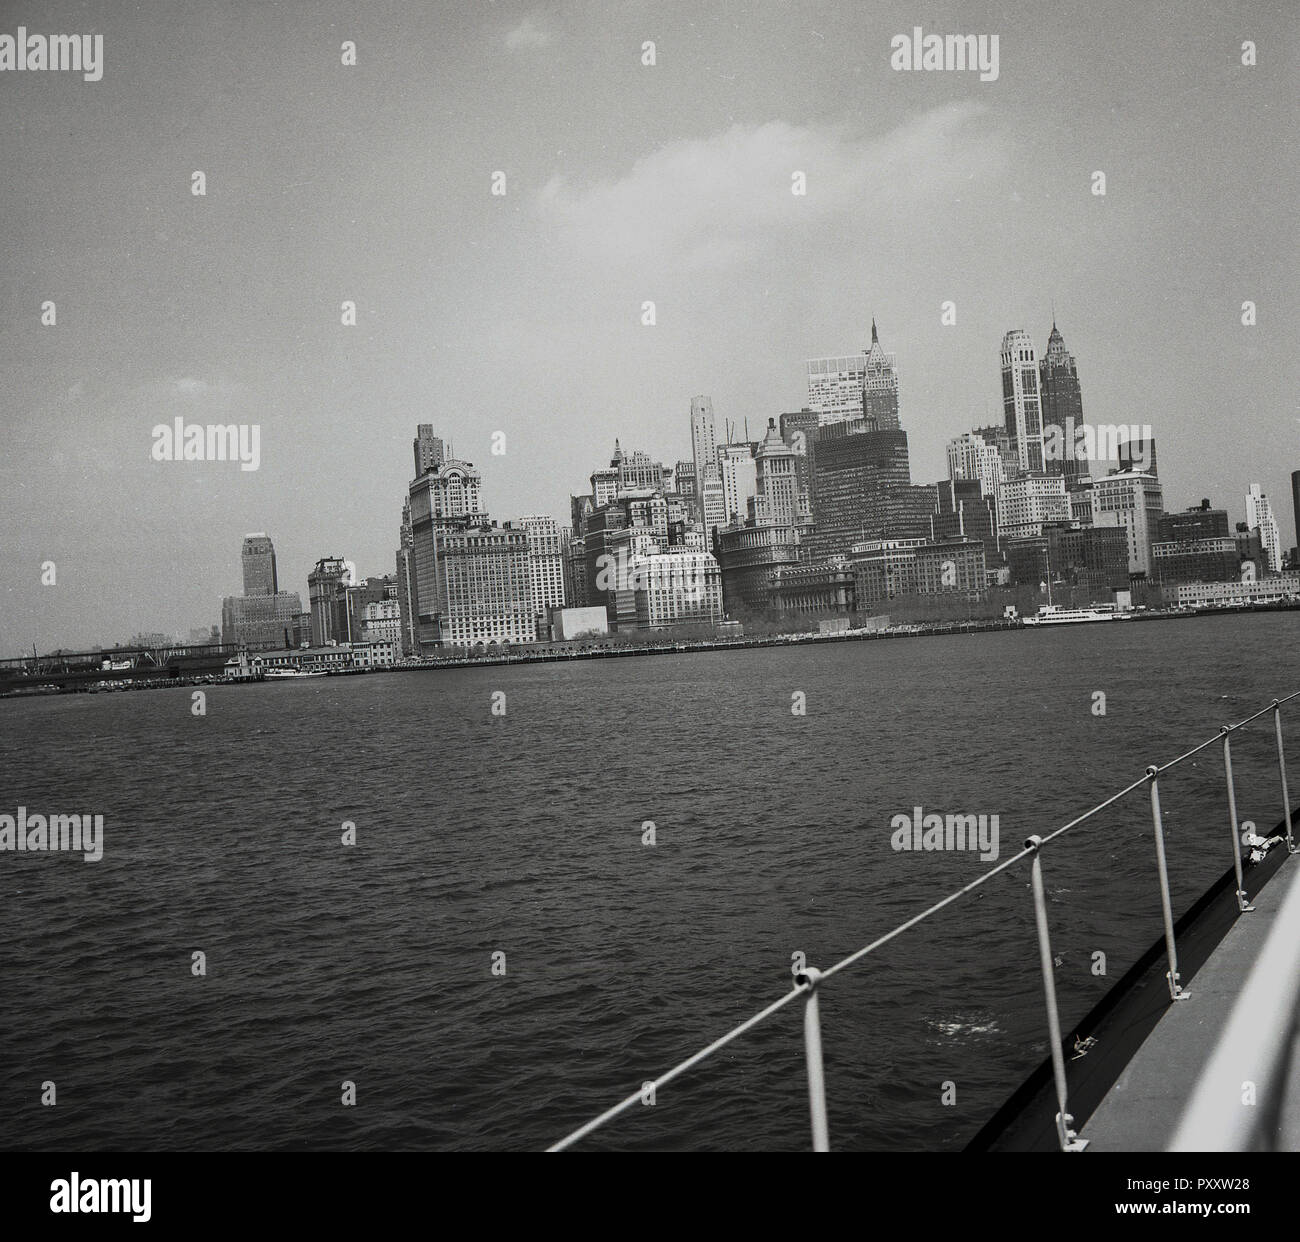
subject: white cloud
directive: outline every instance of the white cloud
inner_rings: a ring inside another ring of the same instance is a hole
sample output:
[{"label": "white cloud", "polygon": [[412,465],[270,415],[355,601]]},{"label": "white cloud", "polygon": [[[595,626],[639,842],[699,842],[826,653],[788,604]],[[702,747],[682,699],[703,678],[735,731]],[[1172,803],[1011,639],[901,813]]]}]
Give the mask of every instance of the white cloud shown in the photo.
[{"label": "white cloud", "polygon": [[[717,268],[772,250],[781,232],[850,213],[868,230],[912,218],[914,213],[950,203],[975,180],[995,176],[1005,163],[1004,139],[987,123],[988,108],[973,102],[932,109],[880,137],[867,139],[835,126],[796,126],[783,121],[734,126],[709,137],[671,142],[640,160],[623,177],[575,189],[557,174],[538,193],[537,205],[543,219],[562,240],[601,259],[672,263],[688,269]],[[792,173],[804,172],[808,187],[804,197],[791,194]]]},{"label": "white cloud", "polygon": [[522,48],[538,48],[548,46],[552,41],[552,35],[537,24],[531,16],[524,18],[520,24],[509,30],[505,36],[506,46],[512,50]]}]

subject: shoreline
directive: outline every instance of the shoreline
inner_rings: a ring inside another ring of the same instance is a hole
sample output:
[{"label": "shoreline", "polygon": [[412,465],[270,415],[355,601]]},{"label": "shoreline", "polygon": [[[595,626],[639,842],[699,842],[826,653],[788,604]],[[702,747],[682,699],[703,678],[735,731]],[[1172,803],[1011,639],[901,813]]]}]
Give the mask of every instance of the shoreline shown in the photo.
[{"label": "shoreline", "polygon": [[[1022,619],[988,618],[968,621],[924,622],[873,630],[861,629],[840,632],[693,640],[677,643],[597,647],[569,650],[550,650],[477,656],[416,659],[386,666],[325,670],[325,677],[365,675],[375,673],[404,673],[461,668],[550,663],[781,647],[791,647],[862,641],[936,637],[963,634],[1049,630],[1069,627],[1051,626],[1027,626]],[[69,694],[99,694],[152,689],[214,685],[265,684],[266,678],[229,678],[215,673],[196,676],[139,679],[107,687],[96,681],[47,689],[11,689],[0,691],[0,699],[23,699]],[[1300,611],[1300,601],[1288,604],[1262,604],[1239,607],[1176,611],[1132,612],[1130,622],[1184,621],[1204,617]],[[1082,624],[1114,624],[1107,621]]]}]

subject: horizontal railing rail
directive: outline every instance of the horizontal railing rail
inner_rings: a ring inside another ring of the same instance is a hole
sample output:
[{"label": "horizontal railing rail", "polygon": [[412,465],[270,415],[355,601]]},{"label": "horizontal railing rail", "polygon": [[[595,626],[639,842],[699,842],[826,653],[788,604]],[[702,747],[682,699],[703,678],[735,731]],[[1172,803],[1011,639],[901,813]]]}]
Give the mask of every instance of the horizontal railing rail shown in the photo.
[{"label": "horizontal railing rail", "polygon": [[[1239,912],[1253,911],[1244,889],[1241,841],[1231,758],[1231,736],[1270,711],[1273,716],[1286,849],[1293,855],[1298,851],[1293,832],[1280,708],[1300,697],[1299,691],[1271,703],[1165,764],[1149,766],[1142,777],[1045,836],[1029,835],[1023,848],[966,885],[822,971],[807,965],[795,975],[793,989],[552,1145],[547,1151],[564,1151],[638,1104],[654,1099],[656,1092],[802,996],[805,1004],[804,1031],[813,1150],[830,1151],[820,1025],[819,992],[825,982],[1026,858],[1032,860],[1031,883],[1058,1113],[1055,1118],[1059,1147],[1064,1151],[1080,1151],[1088,1144],[1075,1133],[1068,1098],[1042,863],[1043,848],[1145,785],[1149,789],[1171,1003],[1191,997],[1180,985],[1159,789],[1160,776],[1217,743],[1222,749]],[[1261,968],[1288,967],[1283,997],[1291,998],[1288,1010],[1283,998],[1256,1008],[1246,1030],[1228,1032],[1238,1039],[1264,1041],[1272,1052],[1268,1064],[1275,1079],[1296,1038],[1296,1004],[1300,997],[1300,884],[1296,885],[1288,906],[1290,939],[1261,958],[1251,978],[1251,998],[1263,995],[1269,984]],[[1195,1116],[1196,1136],[1205,1133],[1218,1114],[1206,1103],[1204,1116]],[[1253,1028],[1263,1014],[1274,1025],[1264,1037]],[[1213,1109],[1223,1107],[1216,1097]]]}]

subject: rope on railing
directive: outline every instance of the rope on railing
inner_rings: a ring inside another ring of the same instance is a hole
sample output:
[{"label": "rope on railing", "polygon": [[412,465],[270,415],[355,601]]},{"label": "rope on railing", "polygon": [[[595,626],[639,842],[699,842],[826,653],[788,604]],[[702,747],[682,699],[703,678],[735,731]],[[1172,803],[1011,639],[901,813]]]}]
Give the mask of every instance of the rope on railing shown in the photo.
[{"label": "rope on railing", "polygon": [[796,976],[794,988],[740,1024],[548,1148],[550,1152],[563,1151],[664,1086],[779,1011],[801,994],[806,997],[804,1030],[814,1151],[829,1151],[818,997],[819,985],[1027,857],[1033,857],[1032,884],[1058,1107],[1056,1123],[1061,1150],[1080,1151],[1088,1144],[1074,1133],[1068,1107],[1041,860],[1042,848],[1144,785],[1149,785],[1169,968],[1168,977],[1172,1002],[1187,999],[1191,994],[1180,988],[1158,787],[1159,776],[1218,742],[1223,748],[1239,909],[1250,910],[1244,889],[1229,739],[1232,733],[1269,711],[1273,713],[1285,817],[1286,843],[1290,853],[1300,852],[1293,839],[1279,708],[1300,696],[1298,690],[1232,725],[1221,726],[1220,733],[1165,764],[1149,766],[1141,778],[1044,837],[1030,836],[1022,850],[903,923],[822,971],[807,966]]}]

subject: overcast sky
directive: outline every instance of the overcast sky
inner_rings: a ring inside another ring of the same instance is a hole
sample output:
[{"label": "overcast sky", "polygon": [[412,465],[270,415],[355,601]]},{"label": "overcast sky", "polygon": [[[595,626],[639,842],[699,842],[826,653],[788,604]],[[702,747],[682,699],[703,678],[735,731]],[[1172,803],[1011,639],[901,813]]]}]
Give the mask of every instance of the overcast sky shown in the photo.
[{"label": "overcast sky", "polygon": [[[688,403],[700,392],[756,438],[767,418],[806,403],[804,359],[865,348],[872,315],[897,362],[915,482],[943,477],[948,438],[1000,416],[999,342],[1007,328],[1026,327],[1041,353],[1055,318],[1079,366],[1087,421],[1153,425],[1168,508],[1210,498],[1240,521],[1248,484],[1258,481],[1275,500],[1285,546],[1295,543],[1288,472],[1300,468],[1300,364],[1297,360],[1297,15],[1294,2],[1014,4],[632,2],[97,4],[0,2],[0,33],[103,34],[103,80],[68,73],[0,72],[0,420],[0,653],[125,640],[141,628],[180,632],[219,621],[221,595],[240,591],[239,543],[249,530],[273,536],[283,588],[300,591],[319,556],[344,555],[365,575],[391,572],[416,423],[429,422],[483,473],[485,503],[497,521],[541,511],[568,522],[568,500],[620,442],[671,462],[689,457]],[[152,427],[175,419],[260,425],[261,466],[151,461]],[[920,24],[925,32],[999,35],[999,76],[891,70],[890,39]],[[342,301],[357,302],[358,326],[340,325]],[[1240,325],[1244,300],[1258,303],[1258,326]],[[1240,66],[1245,39],[1258,44],[1258,66]],[[357,43],[356,67],[340,64],[343,40]],[[40,325],[44,301],[56,302],[57,327]],[[657,325],[640,325],[642,302],[656,302]],[[41,562],[53,560],[58,584],[41,586]],[[943,301],[956,302],[956,326],[940,324]],[[790,194],[792,172],[806,173],[807,195]],[[206,174],[207,196],[191,195],[193,171]],[[1106,173],[1106,197],[1090,192],[1095,170]],[[506,173],[505,197],[490,194],[495,171]]]}]

